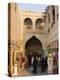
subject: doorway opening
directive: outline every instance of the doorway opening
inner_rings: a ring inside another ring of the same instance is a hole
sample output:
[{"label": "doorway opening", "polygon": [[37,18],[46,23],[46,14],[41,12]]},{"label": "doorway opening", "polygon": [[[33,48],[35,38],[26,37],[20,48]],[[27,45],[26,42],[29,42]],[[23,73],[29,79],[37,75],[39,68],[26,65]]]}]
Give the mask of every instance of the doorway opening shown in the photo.
[{"label": "doorway opening", "polygon": [[40,58],[44,55],[43,47],[42,46],[42,42],[34,36],[33,36],[26,42],[25,47],[25,54],[27,58],[28,64],[30,67],[31,65],[31,63],[32,57],[36,56],[37,58],[41,57]]}]

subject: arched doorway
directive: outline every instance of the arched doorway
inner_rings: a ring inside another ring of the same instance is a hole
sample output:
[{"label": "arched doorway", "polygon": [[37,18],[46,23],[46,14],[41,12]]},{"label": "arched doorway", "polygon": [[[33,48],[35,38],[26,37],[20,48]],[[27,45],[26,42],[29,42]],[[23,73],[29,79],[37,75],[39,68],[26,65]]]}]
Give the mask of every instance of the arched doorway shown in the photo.
[{"label": "arched doorway", "polygon": [[31,66],[31,63],[32,57],[36,56],[38,59],[40,56],[40,59],[43,55],[44,57],[44,51],[42,46],[42,42],[37,38],[34,36],[33,36],[26,42],[25,47],[25,54],[28,60],[26,61],[28,61],[28,65]]},{"label": "arched doorway", "polygon": [[38,52],[42,49],[42,45],[41,41],[34,36],[33,36],[26,42],[25,46],[25,50],[26,54],[30,54],[30,53],[34,54],[35,53],[40,53]]}]

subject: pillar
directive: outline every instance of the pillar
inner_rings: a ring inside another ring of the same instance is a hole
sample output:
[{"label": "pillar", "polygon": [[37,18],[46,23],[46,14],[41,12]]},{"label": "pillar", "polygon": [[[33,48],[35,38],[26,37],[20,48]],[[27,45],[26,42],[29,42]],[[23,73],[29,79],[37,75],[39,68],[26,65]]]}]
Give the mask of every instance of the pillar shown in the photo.
[{"label": "pillar", "polygon": [[32,28],[33,26],[33,31],[35,31],[35,21],[33,19],[33,25]]}]

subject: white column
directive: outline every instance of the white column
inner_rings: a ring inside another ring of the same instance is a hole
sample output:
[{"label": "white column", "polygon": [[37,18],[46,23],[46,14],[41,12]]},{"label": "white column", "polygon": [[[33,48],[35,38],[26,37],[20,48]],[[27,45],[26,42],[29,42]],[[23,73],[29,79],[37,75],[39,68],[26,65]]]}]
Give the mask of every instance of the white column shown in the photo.
[{"label": "white column", "polygon": [[35,29],[35,21],[33,19],[33,32]]}]

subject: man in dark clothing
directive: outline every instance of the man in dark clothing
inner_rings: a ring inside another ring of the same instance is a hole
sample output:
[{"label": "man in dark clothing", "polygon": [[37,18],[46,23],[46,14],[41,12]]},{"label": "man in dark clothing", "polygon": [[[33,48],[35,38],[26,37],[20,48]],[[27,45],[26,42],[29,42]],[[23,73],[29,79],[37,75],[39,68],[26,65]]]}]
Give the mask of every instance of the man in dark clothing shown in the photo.
[{"label": "man in dark clothing", "polygon": [[44,72],[45,68],[45,62],[44,57],[42,57],[41,62],[41,72]]},{"label": "man in dark clothing", "polygon": [[33,65],[33,73],[36,74],[37,72],[37,66],[38,62],[36,58],[36,56],[34,56]]},{"label": "man in dark clothing", "polygon": [[44,62],[45,64],[44,67],[45,65],[44,70],[46,71],[48,65],[47,62],[47,57],[45,57],[45,61]]},{"label": "man in dark clothing", "polygon": [[31,67],[31,55],[26,56],[28,57],[28,66]]}]

